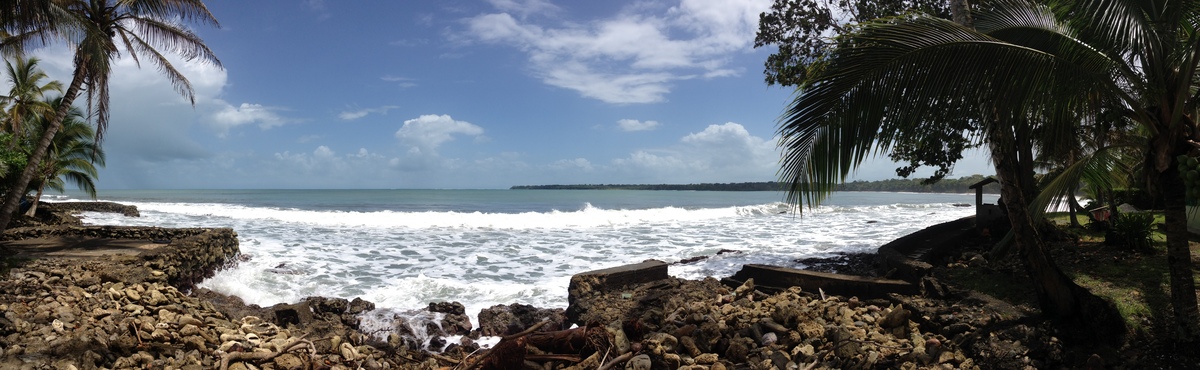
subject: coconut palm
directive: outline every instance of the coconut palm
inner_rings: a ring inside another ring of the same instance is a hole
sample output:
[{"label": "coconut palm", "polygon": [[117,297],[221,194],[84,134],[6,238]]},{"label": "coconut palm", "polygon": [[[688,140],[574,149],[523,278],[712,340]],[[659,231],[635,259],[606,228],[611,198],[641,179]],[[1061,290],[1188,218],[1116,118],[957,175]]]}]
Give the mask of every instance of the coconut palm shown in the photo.
[{"label": "coconut palm", "polygon": [[[35,215],[41,197],[46,188],[62,192],[67,181],[94,198],[96,197],[95,181],[98,175],[96,165],[104,166],[106,156],[102,148],[94,140],[95,132],[85,119],[81,110],[72,107],[54,139],[46,157],[30,185],[30,190],[37,191],[27,215]],[[49,119],[41,118],[36,121],[43,130],[49,125]],[[61,102],[61,98],[46,103],[56,108]]]},{"label": "coconut palm", "polygon": [[[28,165],[18,180],[16,189],[23,189],[31,181],[75,99],[81,92],[86,91],[90,117],[95,117],[97,142],[101,141],[108,125],[109,109],[108,79],[112,71],[111,64],[117,57],[128,56],[138,63],[147,60],[169,79],[176,91],[195,103],[194,92],[188,80],[170,62],[163,52],[175,53],[187,61],[198,60],[220,66],[220,62],[202,39],[187,28],[183,22],[194,22],[218,26],[217,21],[200,0],[4,0],[0,2],[0,15],[4,16],[4,29],[10,36],[0,43],[0,53],[13,54],[28,46],[61,41],[69,43],[74,51],[74,74],[63,95],[63,102],[31,152]],[[13,190],[7,194],[0,210],[0,229],[6,228],[23,194]]]},{"label": "coconut palm", "polygon": [[25,121],[34,116],[48,116],[53,114],[53,108],[45,101],[47,93],[62,91],[62,83],[57,81],[44,82],[48,77],[45,72],[38,67],[39,59],[35,58],[26,59],[19,56],[5,62],[8,82],[11,87],[7,95],[0,96],[0,107],[8,108],[3,119],[8,121],[5,126],[13,136],[10,146],[12,148],[21,140],[25,129]]},{"label": "coconut palm", "polygon": [[977,131],[966,132],[990,148],[1020,253],[1031,276],[1044,314],[1068,321],[1112,311],[1057,270],[1039,238],[1028,206],[1032,200],[1033,143],[1056,143],[1073,136],[1081,118],[1115,114],[1149,132],[1149,139],[1139,144],[1146,154],[1147,186],[1161,196],[1164,205],[1174,312],[1191,338],[1198,316],[1185,227],[1184,194],[1174,161],[1192,148],[1188,139],[1198,137],[1193,117],[1200,99],[1192,89],[1200,56],[1200,34],[1191,22],[1200,18],[1200,3],[1158,0],[1054,0],[1048,5],[1012,0],[998,2],[976,14],[975,29],[925,16],[907,16],[874,21],[841,38],[823,69],[795,98],[779,124],[784,151],[782,177],[791,184],[789,201],[811,205],[820,201],[866,157],[888,151],[897,141],[919,139],[940,125],[966,120],[979,126]]}]

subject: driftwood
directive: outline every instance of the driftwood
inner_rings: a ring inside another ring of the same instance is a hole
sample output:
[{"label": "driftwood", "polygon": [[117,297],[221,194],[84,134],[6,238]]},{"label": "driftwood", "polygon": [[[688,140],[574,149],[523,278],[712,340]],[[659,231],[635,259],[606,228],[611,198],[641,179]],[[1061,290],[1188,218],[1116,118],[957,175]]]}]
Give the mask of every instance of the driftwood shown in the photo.
[{"label": "driftwood", "polygon": [[[464,370],[471,370],[477,367],[482,367],[484,369],[498,369],[519,368],[523,365],[525,357],[525,347],[526,343],[525,336],[536,331],[541,327],[545,325],[548,321],[542,321],[519,333],[504,337],[498,342],[496,346],[482,355],[470,359],[466,359],[460,364]],[[503,358],[498,360],[494,359],[498,355]]]},{"label": "driftwood", "polygon": [[614,368],[619,365],[629,360],[634,356],[634,352],[628,352],[616,357],[610,362],[599,367],[598,370],[606,370]]},{"label": "driftwood", "polygon": [[279,350],[274,352],[235,352],[227,354],[221,361],[220,370],[227,370],[230,363],[234,361],[247,361],[247,360],[259,362],[268,361],[273,359],[278,356],[296,349],[316,349],[312,342],[304,339],[308,334],[304,335],[293,339]]},{"label": "driftwood", "polygon": [[545,354],[538,355],[528,354],[524,357],[529,361],[563,361],[577,363],[581,361],[580,356],[576,355]]},{"label": "driftwood", "polygon": [[[471,370],[477,367],[486,370],[519,368],[528,361],[565,361],[580,364],[581,358],[602,353],[607,356],[612,347],[612,336],[603,326],[591,326],[548,332],[535,332],[546,322],[542,322],[517,334],[505,337],[493,348],[483,355],[463,361],[456,368]],[[528,347],[533,347],[548,353],[535,355],[528,354]],[[613,360],[619,361],[620,357]]]}]

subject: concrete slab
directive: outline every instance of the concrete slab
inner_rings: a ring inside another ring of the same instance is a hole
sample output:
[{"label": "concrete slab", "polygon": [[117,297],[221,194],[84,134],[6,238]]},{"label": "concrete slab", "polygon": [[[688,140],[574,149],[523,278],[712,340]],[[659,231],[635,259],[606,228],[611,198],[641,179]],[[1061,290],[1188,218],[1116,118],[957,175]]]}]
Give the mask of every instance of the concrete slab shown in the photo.
[{"label": "concrete slab", "polygon": [[137,255],[167,245],[166,243],[158,243],[148,240],[100,238],[73,236],[53,236],[48,237],[6,241],[0,241],[0,253],[20,258],[41,258],[48,257],[71,258],[91,258],[108,255]]}]

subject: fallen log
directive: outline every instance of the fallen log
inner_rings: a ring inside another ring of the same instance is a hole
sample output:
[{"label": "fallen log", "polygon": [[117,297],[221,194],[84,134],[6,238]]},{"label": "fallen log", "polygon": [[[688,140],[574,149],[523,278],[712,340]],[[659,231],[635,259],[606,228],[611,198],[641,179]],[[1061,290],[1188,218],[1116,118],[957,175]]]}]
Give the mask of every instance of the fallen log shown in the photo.
[{"label": "fallen log", "polygon": [[760,291],[783,290],[789,287],[797,286],[806,291],[813,292],[821,291],[843,296],[857,296],[861,298],[884,298],[890,293],[909,295],[919,294],[918,287],[906,281],[827,273],[803,270],[774,266],[754,264],[746,264],[741,270],[731,277],[723,279],[722,283],[732,287],[737,287],[749,279],[753,279]]}]

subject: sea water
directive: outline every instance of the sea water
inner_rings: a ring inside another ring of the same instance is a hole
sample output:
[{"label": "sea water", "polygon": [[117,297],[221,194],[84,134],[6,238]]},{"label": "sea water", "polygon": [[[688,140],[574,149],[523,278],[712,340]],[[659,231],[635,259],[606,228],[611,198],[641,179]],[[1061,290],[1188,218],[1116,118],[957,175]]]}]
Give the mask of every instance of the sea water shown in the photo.
[{"label": "sea water", "polygon": [[[250,257],[198,285],[263,306],[296,302],[308,296],[362,298],[394,312],[424,308],[431,302],[456,301],[465,305],[471,317],[490,305],[520,303],[546,308],[565,307],[568,281],[575,273],[656,259],[669,262],[700,256],[710,257],[699,262],[671,266],[668,273],[682,278],[725,277],[737,272],[743,264],[755,263],[804,268],[799,259],[831,256],[838,253],[873,252],[881,245],[919,229],[974,214],[974,194],[839,192],[817,208],[794,212],[781,192],[731,192],[586,190],[233,190],[157,191],[102,191],[99,199],[138,206],[141,218],[104,213],[83,213],[87,224],[177,227],[232,227],[238,234],[242,253]],[[987,196],[985,202],[995,203],[995,196]],[[724,249],[743,252],[717,254]]]}]

